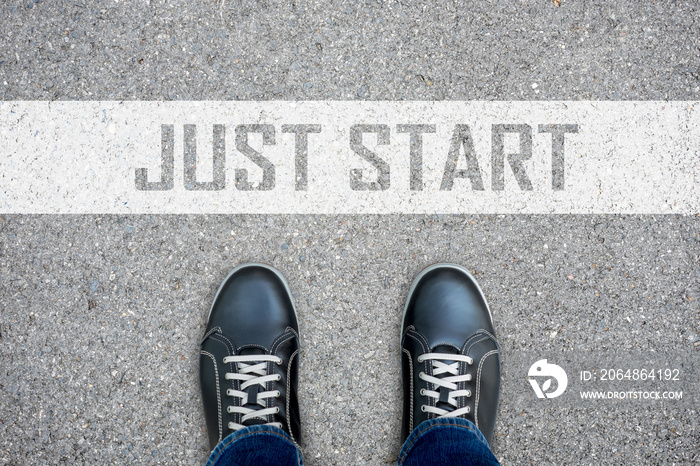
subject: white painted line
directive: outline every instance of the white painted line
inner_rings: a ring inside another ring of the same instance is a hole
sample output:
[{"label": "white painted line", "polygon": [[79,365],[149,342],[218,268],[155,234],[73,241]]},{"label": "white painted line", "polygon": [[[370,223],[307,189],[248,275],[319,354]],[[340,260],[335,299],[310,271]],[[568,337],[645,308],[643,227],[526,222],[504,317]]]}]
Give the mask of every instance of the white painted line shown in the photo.
[{"label": "white painted line", "polygon": [[698,102],[339,102],[68,102],[0,102],[0,212],[5,213],[461,213],[667,213],[696,214],[700,212],[700,106]]}]

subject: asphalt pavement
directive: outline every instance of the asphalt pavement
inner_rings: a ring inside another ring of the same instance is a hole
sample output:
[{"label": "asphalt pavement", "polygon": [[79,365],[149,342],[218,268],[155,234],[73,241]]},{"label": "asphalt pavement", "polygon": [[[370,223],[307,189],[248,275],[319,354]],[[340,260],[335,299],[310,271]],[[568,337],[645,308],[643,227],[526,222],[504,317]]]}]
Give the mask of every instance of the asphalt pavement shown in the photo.
[{"label": "asphalt pavement", "polygon": [[[395,463],[399,448],[401,385],[399,346],[401,312],[411,281],[421,269],[435,262],[457,262],[472,271],[488,297],[503,354],[503,390],[493,449],[502,464],[688,464],[700,461],[697,382],[700,374],[700,242],[697,212],[690,215],[246,215],[0,215],[0,464],[204,464],[208,449],[197,379],[198,347],[213,294],[229,271],[243,262],[265,262],[278,268],[290,283],[299,314],[302,344],[300,382],[304,461],[307,465],[382,464]],[[53,2],[25,0],[0,4],[0,100],[700,100],[700,7],[695,1],[597,1],[389,2],[157,1]],[[542,356],[569,358],[576,369],[587,359],[650,353],[658,367],[679,367],[682,388],[684,400],[583,402],[535,399],[522,369]]]}]

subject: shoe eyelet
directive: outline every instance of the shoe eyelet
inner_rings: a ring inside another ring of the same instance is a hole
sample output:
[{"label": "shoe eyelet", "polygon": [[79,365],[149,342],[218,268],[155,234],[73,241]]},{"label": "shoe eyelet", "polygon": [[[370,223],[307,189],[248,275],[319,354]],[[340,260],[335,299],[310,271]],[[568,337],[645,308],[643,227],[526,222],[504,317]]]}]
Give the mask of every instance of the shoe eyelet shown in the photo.
[{"label": "shoe eyelet", "polygon": [[469,414],[471,410],[470,411],[470,407],[467,407],[466,409],[466,413]]},{"label": "shoe eyelet", "polygon": [[421,405],[421,410],[422,412],[426,412],[425,405]]},{"label": "shoe eyelet", "polygon": [[470,390],[467,390],[467,395],[465,396],[470,397],[471,397],[472,393]]},{"label": "shoe eyelet", "polygon": [[231,412],[231,407],[229,406],[227,406],[226,411],[227,409],[227,413],[231,413],[232,411]]},{"label": "shoe eyelet", "polygon": [[421,388],[419,394],[420,392],[420,395],[424,396],[426,395],[425,390],[426,389]]},{"label": "shoe eyelet", "polygon": [[279,374],[277,374],[277,381],[281,381],[281,375]]},{"label": "shoe eyelet", "polygon": [[422,355],[419,355],[417,358],[417,362],[422,363],[420,362],[424,362],[424,359]]},{"label": "shoe eyelet", "polygon": [[275,362],[276,365],[280,366],[284,363],[283,362],[281,358],[280,360]]},{"label": "shoe eyelet", "polygon": [[228,396],[233,396],[232,392],[231,394],[232,390],[231,389],[227,389],[226,394]]},{"label": "shoe eyelet", "polygon": [[276,407],[276,409],[275,413],[278,414],[280,413],[280,411],[279,407]]},{"label": "shoe eyelet", "polygon": [[278,390],[275,391],[276,395],[275,393],[275,398],[279,397],[281,394],[282,393]]}]

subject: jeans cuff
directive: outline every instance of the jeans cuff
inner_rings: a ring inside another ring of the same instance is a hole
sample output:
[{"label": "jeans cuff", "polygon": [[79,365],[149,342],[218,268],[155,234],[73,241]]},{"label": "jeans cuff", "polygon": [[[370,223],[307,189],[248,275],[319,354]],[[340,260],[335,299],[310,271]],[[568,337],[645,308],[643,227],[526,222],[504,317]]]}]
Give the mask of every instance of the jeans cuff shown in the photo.
[{"label": "jeans cuff", "polygon": [[236,445],[253,437],[259,438],[264,437],[273,438],[277,441],[284,443],[293,448],[297,451],[298,461],[299,465],[303,464],[301,458],[301,453],[298,446],[291,436],[279,428],[272,426],[271,425],[257,425],[249,426],[237,431],[233,432],[223,439],[214,449],[210,455],[208,460],[205,466],[211,466],[216,464],[226,450],[236,448]]},{"label": "jeans cuff", "polygon": [[455,429],[463,429],[469,432],[474,439],[484,444],[486,448],[490,451],[490,447],[486,439],[476,425],[467,419],[459,418],[451,418],[437,418],[424,421],[414,428],[404,443],[399,453],[398,464],[401,465],[411,450],[421,437],[433,429],[444,427]]}]

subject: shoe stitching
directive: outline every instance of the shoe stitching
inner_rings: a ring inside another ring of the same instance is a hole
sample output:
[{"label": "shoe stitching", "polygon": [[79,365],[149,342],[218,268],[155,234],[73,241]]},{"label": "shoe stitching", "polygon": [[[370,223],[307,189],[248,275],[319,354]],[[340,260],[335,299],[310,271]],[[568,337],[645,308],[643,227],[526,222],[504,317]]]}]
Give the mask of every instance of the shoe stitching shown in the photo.
[{"label": "shoe stitching", "polygon": [[222,425],[222,415],[221,400],[219,383],[218,368],[214,355],[210,353],[200,349],[200,354],[205,355],[210,357],[214,366],[215,373],[216,389],[218,409],[217,413],[218,415],[218,424],[219,422],[218,430],[219,434],[218,438],[218,442],[222,442],[222,436],[223,432]]},{"label": "shoe stitching", "polygon": [[[231,340],[223,334],[221,328],[217,326],[211,329],[205,335],[201,343],[203,343],[211,335],[213,340],[222,343],[226,348],[229,355],[236,355],[235,346]],[[286,409],[287,419],[290,435],[295,445],[298,445],[292,432],[289,414],[290,397],[289,392],[291,364],[292,358],[298,353],[298,349],[293,353],[288,366],[287,389],[286,399],[287,397]],[[285,333],[277,337],[272,345],[273,347],[281,345],[290,339],[296,336],[298,340],[298,333],[292,327],[287,327]],[[222,439],[222,413],[221,409],[219,381],[217,375],[217,396],[219,411],[219,443]],[[258,348],[268,353],[268,349],[263,346],[254,344],[247,344],[238,349],[247,348]],[[238,413],[234,413],[234,422],[242,423],[242,414]],[[266,401],[266,408],[270,408],[273,400],[269,397]],[[267,382],[266,390],[271,392],[272,386],[272,381]],[[207,352],[213,360],[217,374],[218,374],[215,357]],[[273,372],[272,362],[268,362],[268,372]],[[237,381],[232,379],[232,388],[236,389],[235,383],[241,384]],[[232,373],[234,370],[233,363],[228,363]],[[238,400],[234,398],[234,406],[238,406]],[[222,341],[215,337],[221,337],[227,341]],[[271,422],[269,418],[273,416],[270,413],[267,420]],[[285,341],[278,341],[283,338]],[[271,349],[270,354],[274,353]]]},{"label": "shoe stitching", "polygon": [[277,350],[276,344],[278,346],[282,344],[284,342],[279,342],[280,339],[285,338],[285,340],[289,338],[290,338],[290,332],[292,336],[296,336],[298,340],[298,335],[296,331],[292,328],[291,327],[287,327],[284,333],[277,337],[273,343],[270,350],[271,354],[274,354]]},{"label": "shoe stitching", "polygon": [[[276,354],[277,351],[279,347],[280,346],[290,339],[294,338],[295,334],[287,332],[286,333],[280,336],[273,344],[271,348],[271,354]],[[283,341],[281,338],[284,337]]]},{"label": "shoe stitching", "polygon": [[430,348],[429,344],[426,338],[420,333],[412,326],[412,325],[408,327],[406,331],[406,335],[410,334],[414,336],[415,339],[416,337],[420,339],[422,348],[423,348],[423,352],[428,352]]},{"label": "shoe stitching", "polygon": [[[409,326],[406,332],[406,336],[409,336],[421,344],[422,353],[429,352],[429,348],[427,340],[423,335],[416,331],[413,326]],[[424,365],[426,374],[430,372],[429,364],[428,364],[427,359]],[[432,404],[432,397],[428,402]]]},{"label": "shoe stitching", "polygon": [[288,337],[289,333],[288,332],[289,327],[287,327],[287,329],[274,340],[270,348],[270,354],[274,354],[276,350],[276,346],[280,340],[281,339],[287,337]]},{"label": "shoe stitching", "polygon": [[436,343],[433,345],[433,349],[434,348],[438,346],[448,346],[453,348],[458,352],[460,352],[461,348],[457,347],[457,346],[450,343]]},{"label": "shoe stitching", "polygon": [[[468,356],[473,346],[483,341],[490,339],[495,343],[498,349],[500,349],[494,335],[487,331],[488,330],[480,329],[466,341],[462,350],[462,353]],[[460,400],[460,403],[462,403],[462,407],[466,406],[466,400]],[[463,369],[466,370],[466,363],[461,363],[464,365]],[[466,386],[466,381],[463,385]]]},{"label": "shoe stitching", "polygon": [[[480,392],[480,379],[483,362],[487,356],[500,352],[500,346],[497,341],[495,335],[484,329],[479,329],[476,333],[469,338],[465,343],[461,353],[467,355],[472,346],[489,338],[495,343],[496,349],[489,352],[481,358],[477,373],[476,388],[475,407],[474,414],[475,424],[478,429],[478,419],[477,415]],[[416,331],[414,325],[409,325],[404,332],[403,344],[405,344],[405,337],[410,336],[414,339],[420,342],[424,352],[427,352],[428,343],[426,338],[423,335]],[[467,405],[465,400],[460,399],[461,408]],[[413,407],[411,404],[411,428],[412,424]],[[459,348],[451,344],[445,344],[443,345],[455,347],[459,352]],[[432,406],[434,401],[431,397],[428,401]],[[426,373],[430,372],[426,361]],[[466,370],[466,363],[461,363],[464,365],[461,369]],[[481,336],[477,341],[471,342],[471,340]],[[411,395],[413,398],[413,390],[411,390]],[[465,388],[467,382],[463,382]],[[405,348],[403,351],[407,351]]]},{"label": "shoe stitching", "polygon": [[219,343],[223,345],[227,351],[227,355],[231,356],[236,354],[235,345],[228,338],[221,334],[216,333],[210,336],[211,340]]},{"label": "shoe stitching", "polygon": [[236,355],[236,348],[232,341],[224,335],[220,333],[217,333],[210,336],[212,340],[217,341],[223,344],[226,348],[229,355]]},{"label": "shoe stitching", "polygon": [[413,365],[412,358],[410,353],[411,352],[404,348],[401,350],[407,355],[409,364],[409,372],[410,388],[409,392],[410,394],[409,415],[410,419],[409,428],[408,432],[410,433],[413,429],[414,419],[413,420],[414,403],[413,380]]},{"label": "shoe stitching", "polygon": [[428,348],[425,346],[424,342],[425,341],[420,338],[422,336],[416,332],[411,332],[406,334],[407,337],[410,337],[418,343],[420,344],[421,348],[421,349],[423,353],[428,352]]},{"label": "shoe stitching", "polygon": [[286,391],[286,400],[285,413],[287,418],[287,422],[290,436],[291,436],[294,443],[297,444],[297,442],[294,436],[291,424],[290,412],[291,398],[290,383],[291,385],[291,373],[293,361],[300,349],[296,349],[290,357],[287,370]]},{"label": "shoe stitching", "polygon": [[[429,352],[429,348],[427,340],[423,335],[416,331],[413,326],[409,326],[406,333],[406,336],[409,336],[420,343],[422,348],[422,353],[426,353]],[[424,363],[425,373],[432,376],[432,368],[427,359]],[[434,407],[436,404],[435,400],[431,397],[429,397],[428,400],[429,405]],[[430,419],[430,415],[429,413],[425,415],[427,419]],[[424,382],[426,385],[427,387],[427,382]]]},{"label": "shoe stitching", "polygon": [[479,341],[484,338],[491,336],[486,330],[482,329],[478,329],[475,333],[466,340],[462,348],[462,354],[468,354],[468,349],[476,343],[474,340],[479,339]]},{"label": "shoe stitching", "polygon": [[479,402],[480,394],[480,383],[482,367],[484,362],[486,358],[494,354],[498,354],[499,350],[495,349],[488,352],[481,358],[478,368],[477,373],[476,384],[476,388],[475,407],[474,414],[475,424],[477,428],[479,428],[478,413]]},{"label": "shoe stitching", "polygon": [[253,344],[247,344],[238,348],[239,352],[244,349],[256,348],[262,350],[267,354],[270,354],[267,348],[261,345]]},{"label": "shoe stitching", "polygon": [[497,340],[495,335],[488,331],[484,329],[480,329],[480,333],[481,332],[489,337],[497,343]]},{"label": "shoe stitching", "polygon": [[[480,330],[466,341],[462,350],[462,354],[469,355],[472,347],[478,343],[482,341],[487,340],[489,337],[483,334],[481,330]],[[467,399],[460,398],[460,407],[464,407],[467,403]],[[467,370],[467,363],[461,363],[463,372]],[[463,389],[467,384],[466,380],[463,384]]]},{"label": "shoe stitching", "polygon": [[[277,354],[279,347],[296,336],[296,334],[291,327],[287,327],[287,330],[274,341],[271,348],[271,354]],[[287,383],[286,400],[285,413],[287,417],[288,429],[294,443],[297,444],[291,429],[291,424],[289,420],[289,388],[290,382],[289,377],[291,369],[291,357],[288,365],[287,376]],[[269,361],[268,366],[268,371],[270,374],[274,370],[273,363]],[[268,408],[272,406],[272,398],[268,398],[266,401]],[[272,391],[273,381],[268,382],[267,390]],[[275,417],[271,414],[268,417],[268,422],[273,422]],[[298,352],[298,348],[293,354],[292,357]],[[280,340],[284,338],[281,342]]]},{"label": "shoe stitching", "polygon": [[[215,331],[221,332],[220,327],[216,327],[207,332],[207,336],[211,335],[215,341],[218,341],[226,346],[227,341],[231,348],[227,348],[229,355],[235,355],[237,351],[233,350],[235,347],[229,338],[221,333],[214,334]],[[273,344],[278,346],[297,335],[293,328],[287,327],[285,333],[277,337]],[[249,344],[241,347],[239,350],[246,348],[257,348],[267,352],[269,351],[263,345]],[[242,423],[242,414],[238,413],[234,413],[234,422]],[[266,391],[272,391],[272,381],[266,383]],[[266,408],[272,407],[272,399],[269,397],[266,401]],[[268,362],[268,372],[273,371],[272,362]],[[232,388],[237,389],[235,385],[241,383],[233,379],[232,384]],[[274,419],[271,420],[272,414],[267,415],[267,421],[271,423]],[[220,337],[225,338],[226,342],[219,340],[214,337]],[[238,406],[239,400],[234,399],[234,406]],[[233,363],[229,363],[231,371],[234,372]],[[284,337],[285,341],[278,341]],[[273,354],[271,350],[269,354]]]},{"label": "shoe stitching", "polygon": [[[459,397],[458,406],[460,408],[464,408],[467,404],[467,398],[469,397]],[[468,364],[465,362],[460,362],[460,371],[465,374],[468,370]],[[458,385],[458,389],[466,389],[467,385],[469,381],[463,381]]]},{"label": "shoe stitching", "polygon": [[[481,358],[478,370],[476,388],[476,392],[474,417],[478,428],[478,421],[477,414],[479,395],[479,385],[481,367],[485,358],[495,352],[498,353],[500,348],[493,334],[484,329],[480,329],[466,341],[461,353],[469,355],[468,353],[474,345],[480,342],[491,338],[498,348],[486,354]],[[427,340],[422,334],[419,334],[412,325],[406,328],[405,336],[410,336],[416,340],[420,341],[423,348],[423,352],[426,352]],[[460,349],[454,345],[447,343],[439,343],[433,346],[450,346],[460,351]],[[460,407],[466,406],[466,400],[460,399]],[[426,373],[432,375],[431,371],[426,362]],[[434,405],[434,401],[431,397],[428,401],[432,407]],[[462,371],[466,371],[466,363],[462,363]],[[478,337],[482,337],[475,341],[470,341]],[[466,386],[466,382],[462,383]],[[468,349],[466,344],[469,344]]]},{"label": "shoe stitching", "polygon": [[[223,344],[227,351],[227,356],[236,355],[235,347],[229,338],[222,334],[219,333],[211,335],[213,341]],[[243,414],[239,413],[233,413],[233,418],[235,423],[241,423]],[[238,390],[240,385],[240,381],[233,379],[235,380],[231,380],[231,388],[234,390]],[[234,363],[228,363],[229,367],[229,372],[233,373],[236,369],[235,368]],[[238,398],[234,397],[233,402],[235,406],[239,406],[239,402]],[[223,338],[225,340],[221,340],[219,337]]]},{"label": "shoe stitching", "polygon": [[218,327],[214,327],[207,332],[202,339],[200,343],[200,345],[213,333],[217,332],[221,332],[221,328],[217,326]]},{"label": "shoe stitching", "polygon": [[471,350],[472,347],[477,344],[485,340],[487,340],[490,338],[486,335],[481,335],[481,339],[480,337],[478,340],[471,342],[467,348],[465,348],[465,353],[463,353],[468,355]]},{"label": "shoe stitching", "polygon": [[[500,353],[500,346],[497,341],[495,335],[484,329],[479,329],[476,333],[465,342],[463,353],[468,355],[473,346],[483,341],[490,340],[496,345],[496,350],[491,350]],[[476,422],[478,423],[478,418],[477,414],[478,408],[479,391],[480,383],[477,381],[476,386],[477,394],[475,404],[475,412],[474,417]],[[486,354],[480,359],[479,371],[484,358],[490,354]],[[477,375],[480,381],[480,374]]]}]

